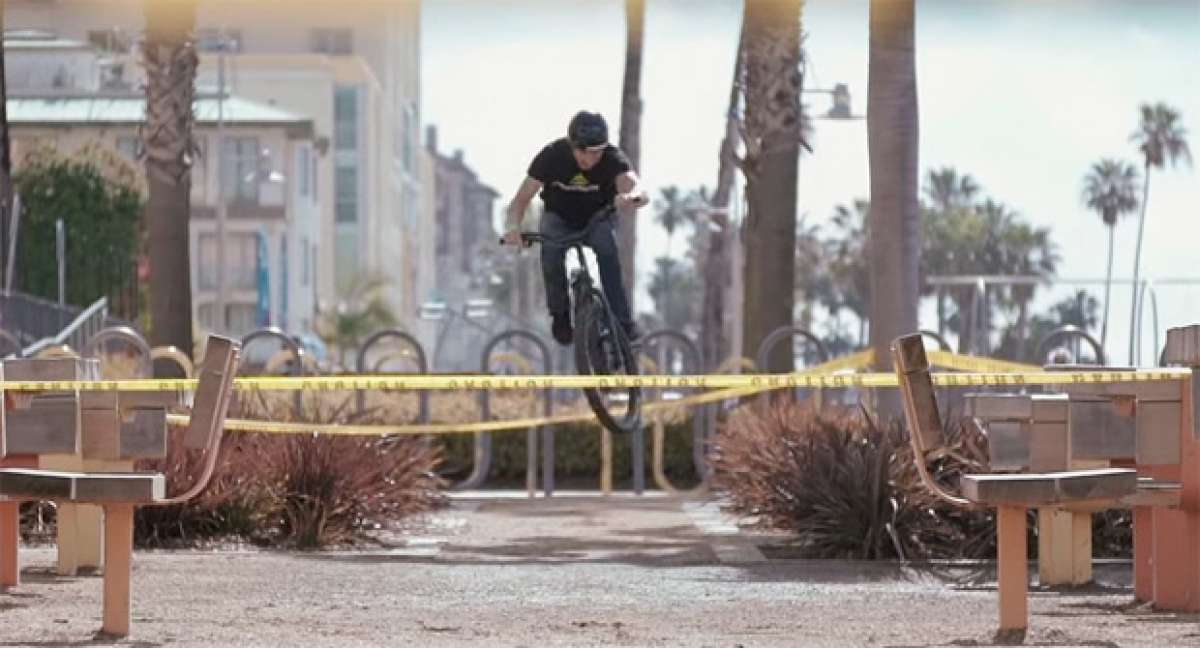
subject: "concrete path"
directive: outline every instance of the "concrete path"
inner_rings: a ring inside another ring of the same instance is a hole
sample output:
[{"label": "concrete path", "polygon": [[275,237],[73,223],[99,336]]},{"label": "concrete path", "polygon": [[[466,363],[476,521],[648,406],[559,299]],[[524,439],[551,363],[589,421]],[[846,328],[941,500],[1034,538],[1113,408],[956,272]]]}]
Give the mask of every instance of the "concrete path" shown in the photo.
[{"label": "concrete path", "polygon": [[[989,645],[996,622],[996,591],[987,578],[972,580],[967,571],[946,575],[882,562],[766,560],[753,541],[709,502],[691,502],[659,495],[602,497],[565,491],[550,499],[527,500],[522,493],[457,493],[450,508],[390,545],[368,550],[312,553],[265,551],[137,552],[134,562],[133,635],[119,645],[144,646],[709,646],[904,646]],[[1200,646],[1199,616],[1155,612],[1132,605],[1128,567],[1117,563],[1098,570],[1103,584],[1082,590],[1034,591],[1029,644],[1064,646]],[[52,575],[53,548],[22,549],[23,585],[0,593],[0,646],[89,646],[115,643],[92,639],[100,617],[100,577],[62,578]]]}]

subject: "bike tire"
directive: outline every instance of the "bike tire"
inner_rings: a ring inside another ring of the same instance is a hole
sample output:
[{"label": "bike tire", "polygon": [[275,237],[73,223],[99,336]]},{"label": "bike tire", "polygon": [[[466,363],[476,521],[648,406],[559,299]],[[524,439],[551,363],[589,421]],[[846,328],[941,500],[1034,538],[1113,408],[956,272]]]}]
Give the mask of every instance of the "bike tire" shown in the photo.
[{"label": "bike tire", "polygon": [[[594,356],[598,342],[596,338],[602,326],[610,330],[617,347],[617,352],[622,366],[618,368],[621,374],[631,376],[638,375],[635,355],[623,327],[621,327],[600,295],[592,294],[590,298],[579,300],[576,308],[574,351],[577,372],[582,375],[613,375],[611,368],[596,365]],[[588,403],[602,425],[614,433],[630,433],[641,426],[641,388],[629,387],[623,390],[626,394],[626,412],[619,417],[613,415],[605,401],[605,396],[599,388],[583,388]]]}]

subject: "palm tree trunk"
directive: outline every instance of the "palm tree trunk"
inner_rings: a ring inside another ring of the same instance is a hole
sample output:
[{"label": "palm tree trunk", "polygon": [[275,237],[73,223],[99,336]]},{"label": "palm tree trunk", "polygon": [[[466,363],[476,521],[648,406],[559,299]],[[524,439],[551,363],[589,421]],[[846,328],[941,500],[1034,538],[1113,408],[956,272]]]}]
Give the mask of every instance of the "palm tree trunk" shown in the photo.
[{"label": "palm tree trunk", "polygon": [[[746,249],[754,252],[746,257],[744,281],[744,304],[743,355],[754,355],[761,341],[776,328],[791,324],[793,320],[798,166],[801,136],[800,92],[802,88],[801,57],[800,0],[781,0],[770,2],[746,0],[744,7],[746,38],[746,109],[745,113],[746,153],[742,166],[745,177],[749,209],[743,224],[743,238]],[[781,344],[762,370],[791,371],[794,359],[790,348]]]},{"label": "palm tree trunk", "polygon": [[1105,348],[1108,328],[1111,287],[1115,238],[1115,222],[1109,226],[1109,233],[1107,263],[1104,302],[1104,311],[1101,330],[1100,343],[1102,349]]},{"label": "palm tree trunk", "polygon": [[730,352],[728,331],[737,329],[727,328],[737,316],[727,317],[726,303],[732,279],[730,249],[734,242],[732,229],[730,225],[731,196],[736,170],[735,157],[739,139],[737,110],[742,91],[741,82],[743,66],[743,46],[745,35],[745,24],[743,20],[735,58],[726,123],[726,131],[720,147],[717,183],[711,201],[710,222],[716,227],[708,228],[707,253],[704,260],[704,288],[701,319],[701,355],[706,368],[716,368]]},{"label": "palm tree trunk", "polygon": [[[897,337],[917,330],[918,277],[920,218],[918,202],[919,144],[914,34],[915,21],[914,0],[872,0],[870,6],[868,128],[871,188],[870,232],[871,272],[870,336],[877,369],[888,370],[891,366],[890,343]],[[881,411],[895,411],[900,401],[888,402],[880,400]]]},{"label": "palm tree trunk", "polygon": [[[9,247],[8,236],[10,230],[9,223],[13,196],[10,140],[6,105],[7,101],[7,82],[4,69],[5,61],[3,47],[0,47],[0,278],[7,267],[6,261]],[[3,5],[0,3],[0,34],[4,28]],[[0,281],[0,286],[6,285]]]},{"label": "palm tree trunk", "polygon": [[[626,0],[626,17],[627,39],[620,125],[619,144],[636,170],[640,165],[640,125],[642,110],[642,102],[640,98],[640,85],[642,60],[645,7],[645,0]],[[631,314],[635,313],[635,265],[637,237],[637,222],[631,211],[623,215],[619,232],[620,259],[625,286],[629,292],[629,301]]]},{"label": "palm tree trunk", "polygon": [[1144,188],[1138,227],[1138,234],[1135,247],[1135,257],[1133,275],[1129,339],[1129,364],[1133,365],[1135,361],[1134,354],[1136,339],[1136,318],[1139,304],[1138,303],[1140,271],[1140,260],[1146,214],[1147,213],[1151,166],[1147,159],[1144,171]]},{"label": "palm tree trunk", "polygon": [[151,327],[150,338],[153,345],[173,345],[187,353],[193,351],[192,312],[189,247],[189,232],[194,84],[198,59],[191,40],[195,24],[195,0],[168,1],[146,0],[144,7],[147,33],[144,50],[147,73],[147,103],[142,135],[146,157],[149,198],[146,210],[149,234]]}]

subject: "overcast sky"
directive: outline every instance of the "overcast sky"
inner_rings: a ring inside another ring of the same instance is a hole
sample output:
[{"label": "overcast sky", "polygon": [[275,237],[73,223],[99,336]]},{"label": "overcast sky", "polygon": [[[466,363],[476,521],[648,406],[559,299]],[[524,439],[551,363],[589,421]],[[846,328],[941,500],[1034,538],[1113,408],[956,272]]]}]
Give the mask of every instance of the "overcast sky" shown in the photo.
[{"label": "overcast sky", "polygon": [[[1128,138],[1137,125],[1139,101],[1164,101],[1181,111],[1199,162],[1200,156],[1200,3],[1195,0],[971,0],[918,0],[916,42],[922,170],[949,164],[975,177],[987,196],[1003,201],[1036,225],[1050,227],[1062,253],[1059,275],[1064,278],[1103,278],[1107,236],[1097,216],[1080,205],[1081,180],[1090,163],[1109,155],[1139,162]],[[422,119],[437,126],[442,150],[462,149],[468,163],[508,201],[539,146],[564,133],[567,120],[577,109],[601,110],[617,128],[624,57],[624,2],[617,0],[510,0],[486,4],[471,0],[424,0],[422,34]],[[713,184],[742,6],[735,0],[648,0],[644,58],[641,174],[655,195],[660,186]],[[1142,273],[1152,279],[1182,278],[1199,281],[1200,183],[1195,169],[1184,167],[1153,174]],[[805,87],[827,88],[838,82],[849,84],[856,114],[865,111],[868,70],[868,5],[866,0],[807,0],[802,17],[811,69]],[[866,122],[816,121],[815,152],[800,161],[800,212],[815,224],[826,221],[836,205],[869,195]],[[1171,325],[1200,322],[1200,285],[1158,287],[1159,333]],[[1129,286],[1114,291],[1108,351],[1123,363],[1128,340]],[[646,270],[665,247],[665,236],[645,209],[639,229],[638,269]],[[1115,275],[1131,276],[1136,217],[1119,224]],[[815,115],[828,109],[827,97],[815,94],[805,98]],[[1146,311],[1144,358],[1152,355],[1150,310]],[[1071,294],[1077,287],[1062,283],[1040,303]],[[933,327],[930,305],[925,305],[922,326]],[[1087,288],[1102,297],[1102,286]]]}]

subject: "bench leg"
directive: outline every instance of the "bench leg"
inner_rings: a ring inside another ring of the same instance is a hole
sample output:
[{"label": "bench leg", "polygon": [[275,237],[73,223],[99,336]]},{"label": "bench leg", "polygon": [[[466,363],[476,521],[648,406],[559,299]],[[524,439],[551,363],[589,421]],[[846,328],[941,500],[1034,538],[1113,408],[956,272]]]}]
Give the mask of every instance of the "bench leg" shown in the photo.
[{"label": "bench leg", "polygon": [[1052,508],[1038,509],[1038,540],[1039,552],[1038,565],[1039,583],[1044,586],[1081,585],[1089,583],[1092,579],[1091,514]]},{"label": "bench leg", "polygon": [[77,569],[100,569],[103,565],[103,511],[100,506],[92,505],[79,505],[76,510]]},{"label": "bench leg", "polygon": [[20,581],[19,572],[18,550],[19,540],[19,502],[13,501],[0,501],[0,586],[18,586]]},{"label": "bench leg", "polygon": [[1027,593],[1028,568],[1026,542],[1026,509],[1018,506],[1000,506],[997,511],[998,558],[997,563],[1000,616],[1000,632],[1025,631],[1028,622]]},{"label": "bench leg", "polygon": [[121,637],[127,636],[130,628],[132,543],[133,539],[133,514],[134,508],[132,504],[112,504],[104,506],[104,554],[105,561],[104,574],[103,617],[102,632],[110,636]]},{"label": "bench leg", "polygon": [[79,561],[79,544],[78,505],[64,502],[57,502],[56,511],[57,528],[56,532],[57,542],[57,573],[61,576],[74,576],[78,573]]},{"label": "bench leg", "polygon": [[1133,507],[1133,563],[1135,600],[1139,602],[1149,602],[1153,600],[1154,594],[1154,567],[1153,554],[1154,550],[1153,515],[1151,507]]},{"label": "bench leg", "polygon": [[1157,508],[1152,511],[1153,527],[1153,604],[1158,609],[1192,612],[1200,612],[1200,513],[1184,510]]}]

